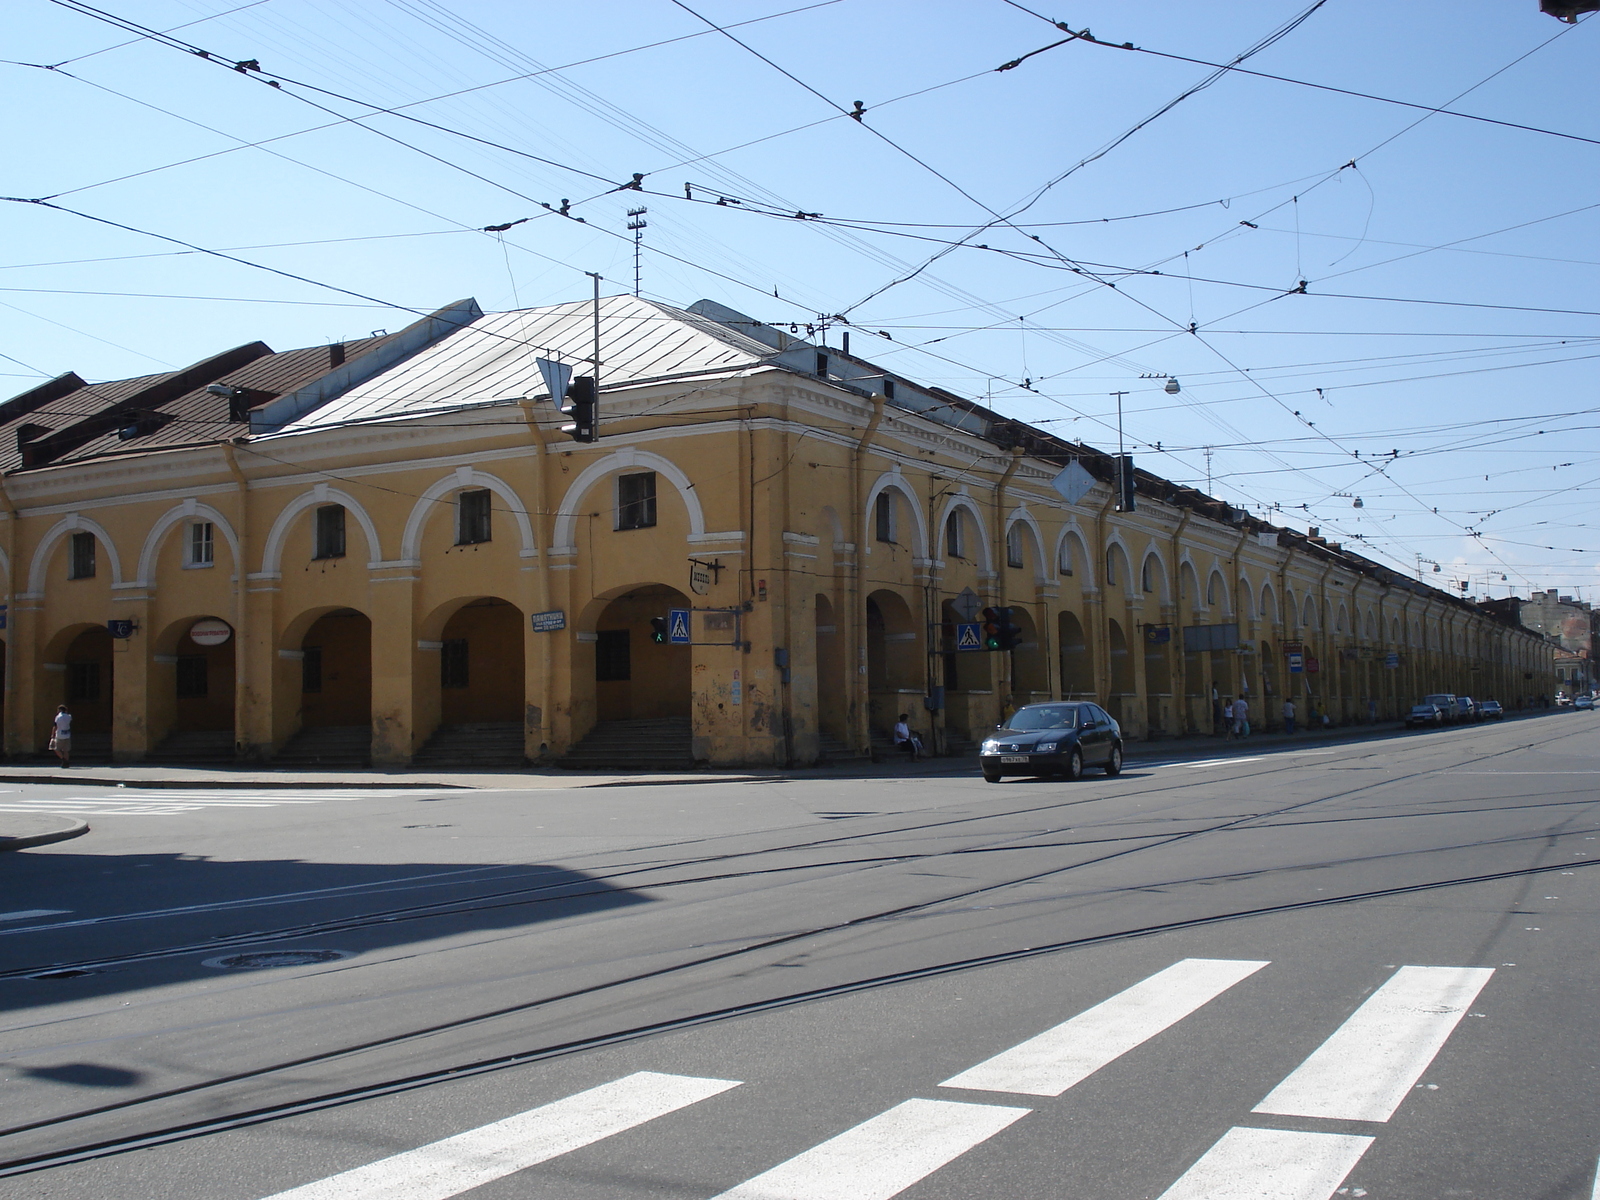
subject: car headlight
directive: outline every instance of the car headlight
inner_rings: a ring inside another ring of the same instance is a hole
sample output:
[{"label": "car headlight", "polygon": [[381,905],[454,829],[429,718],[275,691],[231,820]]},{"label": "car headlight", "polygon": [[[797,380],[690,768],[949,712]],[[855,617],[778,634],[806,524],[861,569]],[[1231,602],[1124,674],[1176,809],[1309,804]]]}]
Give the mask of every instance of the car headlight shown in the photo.
[{"label": "car headlight", "polygon": [[998,751],[998,743],[993,740],[987,740],[982,743],[981,749],[981,753],[994,753]]},{"label": "car headlight", "polygon": [[1037,744],[1035,748],[1035,752],[1040,753],[1051,753],[1057,750],[1058,742],[1046,742]]}]

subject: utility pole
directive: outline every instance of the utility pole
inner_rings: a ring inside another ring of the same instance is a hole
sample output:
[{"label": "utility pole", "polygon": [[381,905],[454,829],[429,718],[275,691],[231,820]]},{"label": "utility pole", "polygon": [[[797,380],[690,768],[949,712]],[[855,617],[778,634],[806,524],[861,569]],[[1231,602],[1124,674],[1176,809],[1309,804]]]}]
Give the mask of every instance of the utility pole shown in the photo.
[{"label": "utility pole", "polygon": [[639,296],[641,289],[641,258],[642,232],[647,226],[647,222],[643,219],[648,210],[645,206],[627,210],[627,216],[630,218],[626,228],[634,234],[634,253],[635,297]]}]

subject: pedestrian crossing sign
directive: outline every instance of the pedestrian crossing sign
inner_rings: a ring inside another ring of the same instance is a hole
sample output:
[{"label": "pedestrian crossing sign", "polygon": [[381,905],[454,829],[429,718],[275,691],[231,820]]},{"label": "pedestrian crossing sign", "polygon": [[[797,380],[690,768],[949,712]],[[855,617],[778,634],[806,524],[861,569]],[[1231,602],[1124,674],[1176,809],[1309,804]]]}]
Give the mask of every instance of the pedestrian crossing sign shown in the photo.
[{"label": "pedestrian crossing sign", "polygon": [[691,610],[683,609],[671,609],[668,614],[669,624],[669,644],[690,644],[691,640],[689,619]]},{"label": "pedestrian crossing sign", "polygon": [[976,651],[985,649],[982,635],[979,623],[958,623],[956,627],[956,650],[961,651]]}]

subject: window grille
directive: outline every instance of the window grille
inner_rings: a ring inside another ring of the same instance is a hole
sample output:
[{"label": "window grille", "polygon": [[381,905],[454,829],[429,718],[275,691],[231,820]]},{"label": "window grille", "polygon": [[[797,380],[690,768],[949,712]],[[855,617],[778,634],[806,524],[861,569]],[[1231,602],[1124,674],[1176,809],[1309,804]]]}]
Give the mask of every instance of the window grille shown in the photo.
[{"label": "window grille", "polygon": [[346,510],[342,505],[324,505],[316,509],[315,550],[314,557],[319,560],[344,557],[346,552],[345,526]]},{"label": "window grille", "polygon": [[84,532],[76,532],[71,535],[70,546],[69,578],[74,579],[93,578],[96,573],[96,539],[94,533]]},{"label": "window grille", "polygon": [[491,542],[491,492],[485,489],[460,492],[457,504],[457,545],[471,545]]},{"label": "window grille", "polygon": [[656,472],[643,472],[618,476],[617,484],[617,530],[627,530],[654,527],[657,522],[656,487]]}]

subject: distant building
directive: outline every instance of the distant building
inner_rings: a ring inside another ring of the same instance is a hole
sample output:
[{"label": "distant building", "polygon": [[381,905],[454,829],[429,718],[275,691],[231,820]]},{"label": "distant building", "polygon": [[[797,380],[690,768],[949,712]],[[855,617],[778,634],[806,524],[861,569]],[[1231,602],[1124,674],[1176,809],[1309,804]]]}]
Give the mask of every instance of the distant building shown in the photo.
[{"label": "distant building", "polygon": [[[1423,693],[1449,691],[1504,701],[1554,691],[1553,646],[1535,632],[1320,537],[1280,529],[1195,489],[1137,471],[1134,512],[1119,504],[1115,457],[704,300],[687,310],[622,296],[492,315],[463,300],[390,335],[278,354],[256,342],[169,374],[97,384],[66,374],[0,405],[0,559],[9,627],[0,627],[6,750],[37,752],[56,704],[75,708],[75,755],[138,759],[464,765],[559,759],[615,766],[630,762],[797,763],[868,751],[905,711],[935,749],[958,748],[986,735],[1009,706],[1066,695],[1097,698],[1134,738],[1211,729],[1215,700],[1243,694],[1268,726],[1289,696],[1338,720],[1399,716]],[[546,358],[587,372],[599,335],[600,440],[570,441],[537,362]],[[985,650],[980,608],[1007,608],[1010,649]]]},{"label": "distant building", "polygon": [[1528,599],[1520,602],[1519,618],[1522,625],[1543,635],[1559,647],[1556,657],[1557,671],[1564,685],[1581,692],[1591,691],[1597,681],[1596,665],[1600,663],[1600,614],[1589,603],[1559,594],[1556,588],[1535,593]]}]

